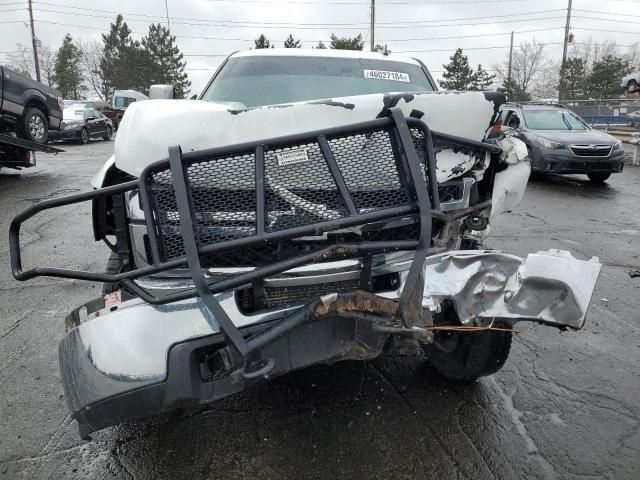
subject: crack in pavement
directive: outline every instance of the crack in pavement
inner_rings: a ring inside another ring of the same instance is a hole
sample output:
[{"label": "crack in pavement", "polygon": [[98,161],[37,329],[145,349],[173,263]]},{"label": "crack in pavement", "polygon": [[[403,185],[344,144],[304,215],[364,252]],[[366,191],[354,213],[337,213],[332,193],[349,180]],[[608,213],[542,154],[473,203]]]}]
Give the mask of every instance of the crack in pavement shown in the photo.
[{"label": "crack in pavement", "polygon": [[21,322],[32,315],[34,311],[32,310],[28,312],[28,313],[21,317],[17,319],[14,323],[10,325],[8,329],[0,334],[0,341],[9,335],[20,326]]},{"label": "crack in pavement", "polygon": [[529,434],[526,426],[522,420],[523,412],[519,411],[513,404],[513,398],[505,392],[497,382],[493,376],[487,378],[488,380],[495,388],[503,403],[504,408],[510,415],[511,420],[521,438],[524,440],[528,453],[538,464],[545,479],[556,479],[556,474],[555,469],[551,463],[540,453],[539,449],[533,439]]}]

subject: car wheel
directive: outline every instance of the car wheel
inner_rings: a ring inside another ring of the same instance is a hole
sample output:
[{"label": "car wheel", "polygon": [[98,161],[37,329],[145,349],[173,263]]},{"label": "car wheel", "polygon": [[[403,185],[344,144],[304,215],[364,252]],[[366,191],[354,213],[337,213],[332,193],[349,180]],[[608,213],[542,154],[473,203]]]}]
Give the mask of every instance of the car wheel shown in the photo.
[{"label": "car wheel", "polygon": [[[431,364],[446,379],[458,382],[472,382],[481,377],[494,374],[504,366],[509,354],[512,341],[512,332],[506,331],[485,330],[483,331],[435,331],[433,342],[425,346]],[[449,306],[442,315],[440,322],[436,322],[437,326],[457,326],[462,325],[453,306]],[[494,327],[503,328],[509,328],[510,324],[503,322],[494,322]]]},{"label": "car wheel", "polygon": [[23,117],[21,132],[22,132],[25,139],[42,144],[46,144],[48,139],[48,125],[47,120],[42,111],[37,108],[30,108],[25,113]]},{"label": "car wheel", "polygon": [[89,142],[89,132],[87,128],[82,128],[81,130],[79,143],[86,144]]},{"label": "car wheel", "polygon": [[637,80],[630,80],[627,85],[627,89],[629,93],[632,93],[638,90],[638,85],[636,81]]},{"label": "car wheel", "polygon": [[630,127],[634,127],[634,122],[630,120],[627,120],[626,123],[626,125]]},{"label": "car wheel", "polygon": [[603,183],[609,178],[611,174],[610,172],[604,173],[596,172],[598,173],[593,172],[595,173],[588,173],[587,175],[590,180],[595,183]]},{"label": "car wheel", "polygon": [[106,128],[106,133],[104,137],[102,138],[106,141],[108,141],[111,139],[112,135],[112,130],[111,126],[107,125]]}]

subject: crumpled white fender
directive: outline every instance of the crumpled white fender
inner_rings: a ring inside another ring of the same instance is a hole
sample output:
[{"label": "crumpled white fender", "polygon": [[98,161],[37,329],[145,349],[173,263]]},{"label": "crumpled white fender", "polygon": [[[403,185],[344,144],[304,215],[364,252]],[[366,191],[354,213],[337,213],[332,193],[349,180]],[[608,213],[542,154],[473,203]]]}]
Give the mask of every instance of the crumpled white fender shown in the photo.
[{"label": "crumpled white fender", "polygon": [[524,194],[531,171],[526,144],[520,140],[512,136],[506,136],[498,141],[502,149],[501,158],[508,165],[506,169],[500,172],[495,175],[494,185],[492,195],[492,208],[490,218],[491,220],[497,215],[512,210],[521,200]]},{"label": "crumpled white fender", "polygon": [[588,307],[601,267],[597,257],[587,261],[575,259],[568,251],[551,250],[528,255],[526,259],[495,251],[455,251],[428,257],[425,263],[425,281],[422,307],[434,309],[444,299],[452,299],[458,316],[463,324],[477,324],[486,325],[496,318],[514,321],[528,320],[558,327],[583,328]]}]

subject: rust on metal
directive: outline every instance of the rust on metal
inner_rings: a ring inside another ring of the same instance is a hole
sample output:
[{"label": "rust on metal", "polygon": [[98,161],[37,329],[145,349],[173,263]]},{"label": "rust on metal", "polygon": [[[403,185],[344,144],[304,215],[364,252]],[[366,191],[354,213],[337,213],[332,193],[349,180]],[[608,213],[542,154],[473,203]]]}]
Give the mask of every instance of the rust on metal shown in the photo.
[{"label": "rust on metal", "polygon": [[377,314],[394,317],[398,309],[398,305],[397,301],[380,297],[365,291],[358,290],[352,293],[327,295],[321,298],[319,303],[314,307],[314,317],[319,318],[333,313],[338,314],[348,312],[359,312]]}]

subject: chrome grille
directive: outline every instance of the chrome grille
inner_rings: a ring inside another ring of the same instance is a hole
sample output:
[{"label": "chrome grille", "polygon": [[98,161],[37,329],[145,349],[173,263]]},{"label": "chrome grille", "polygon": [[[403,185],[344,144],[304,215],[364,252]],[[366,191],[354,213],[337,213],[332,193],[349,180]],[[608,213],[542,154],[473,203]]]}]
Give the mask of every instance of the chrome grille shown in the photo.
[{"label": "chrome grille", "polygon": [[611,153],[612,147],[611,145],[604,145],[590,144],[588,145],[571,145],[570,148],[573,154],[577,156],[594,157],[606,157]]}]

